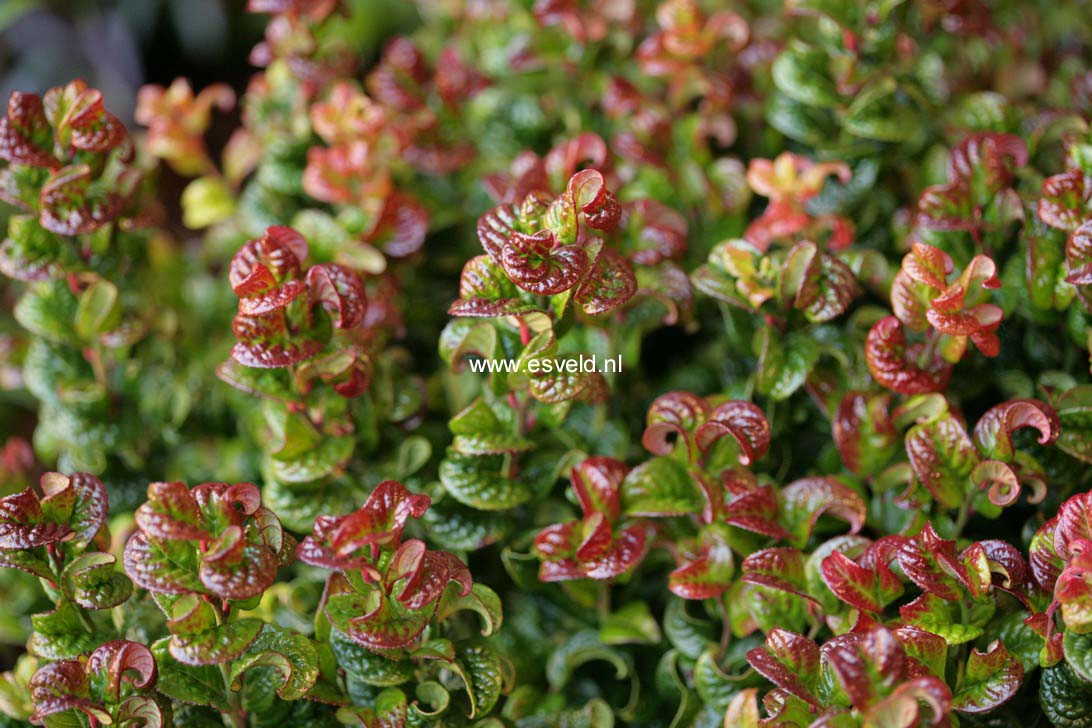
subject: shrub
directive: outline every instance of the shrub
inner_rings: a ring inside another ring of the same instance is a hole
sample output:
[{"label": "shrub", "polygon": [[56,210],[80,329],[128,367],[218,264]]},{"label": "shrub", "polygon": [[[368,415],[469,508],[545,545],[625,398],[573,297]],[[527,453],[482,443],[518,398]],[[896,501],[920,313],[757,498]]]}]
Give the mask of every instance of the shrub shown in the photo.
[{"label": "shrub", "polygon": [[8,233],[0,246],[0,381],[6,442],[0,452],[0,633],[10,669],[0,681],[2,725],[93,726],[719,726],[747,728],[1088,725],[1092,718],[1092,381],[1092,71],[1092,24],[1080,3],[755,1],[726,8],[702,0],[417,2],[415,28],[374,48],[359,30],[387,6],[363,0],[248,0],[268,21],[245,93],[218,83],[195,92],[187,80],[142,89],[131,129],[84,82],[12,96],[0,124],[0,191]]}]

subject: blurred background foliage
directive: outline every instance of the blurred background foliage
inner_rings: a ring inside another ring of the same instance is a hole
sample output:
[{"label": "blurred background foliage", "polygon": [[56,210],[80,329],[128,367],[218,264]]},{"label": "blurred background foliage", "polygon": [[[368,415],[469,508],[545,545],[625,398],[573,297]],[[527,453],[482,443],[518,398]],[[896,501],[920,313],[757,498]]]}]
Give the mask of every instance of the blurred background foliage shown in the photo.
[{"label": "blurred background foliage", "polygon": [[[6,99],[14,89],[39,92],[80,77],[103,92],[107,108],[131,125],[138,89],[145,83],[168,84],[178,76],[189,77],[196,89],[215,82],[227,83],[240,93],[255,70],[246,59],[252,47],[261,39],[266,17],[246,12],[243,0],[0,0],[0,98]],[[362,56],[376,55],[387,37],[411,29],[419,22],[414,4],[397,0],[352,0],[353,12],[346,14],[346,36],[352,38]]]}]

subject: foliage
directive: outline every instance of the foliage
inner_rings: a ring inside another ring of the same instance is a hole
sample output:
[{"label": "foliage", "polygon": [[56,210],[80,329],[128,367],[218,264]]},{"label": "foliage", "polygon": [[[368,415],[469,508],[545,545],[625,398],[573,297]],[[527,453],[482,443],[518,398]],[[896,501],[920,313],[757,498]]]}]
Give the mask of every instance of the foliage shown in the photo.
[{"label": "foliage", "polygon": [[0,725],[95,726],[601,726],[818,728],[1089,724],[1092,714],[1092,181],[1092,25],[1080,3],[747,1],[730,6],[701,0],[416,2],[410,27],[390,27],[406,10],[380,0],[248,0],[265,25],[246,90],[178,81],[142,89],[131,129],[84,82],[12,96],[0,124],[0,196],[7,233],[0,250],[0,596],[0,640],[14,661],[0,679]]}]

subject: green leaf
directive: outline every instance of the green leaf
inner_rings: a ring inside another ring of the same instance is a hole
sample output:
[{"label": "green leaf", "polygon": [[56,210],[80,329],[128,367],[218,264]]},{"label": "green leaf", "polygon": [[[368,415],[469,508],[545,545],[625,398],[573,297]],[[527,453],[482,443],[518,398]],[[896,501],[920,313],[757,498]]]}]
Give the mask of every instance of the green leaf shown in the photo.
[{"label": "green leaf", "polygon": [[116,327],[120,321],[120,309],[118,305],[118,290],[114,284],[104,279],[96,279],[80,294],[75,319],[75,328],[78,335],[83,339],[89,340]]},{"label": "green leaf", "polygon": [[392,659],[374,652],[354,642],[338,629],[332,629],[330,635],[329,644],[339,666],[355,678],[365,683],[379,687],[388,687],[400,685],[412,679],[414,672],[413,664],[409,661]]},{"label": "green leaf", "polygon": [[282,460],[275,457],[270,460],[270,472],[276,480],[286,483],[307,483],[343,471],[354,450],[354,440],[352,436],[327,436],[320,439],[316,446],[289,460]]},{"label": "green leaf", "polygon": [[80,618],[77,607],[70,602],[62,601],[53,612],[31,616],[31,623],[34,630],[26,647],[30,653],[47,660],[69,660],[91,651],[102,642],[109,638],[109,633],[105,634],[88,632]]},{"label": "green leaf", "polygon": [[856,136],[886,142],[905,142],[911,140],[922,128],[921,121],[915,113],[909,96],[898,85],[894,78],[887,77],[873,83],[858,93],[845,115],[844,124],[847,131]]},{"label": "green leaf", "polygon": [[439,348],[441,359],[455,371],[464,366],[464,358],[472,354],[489,361],[495,358],[498,341],[497,329],[492,322],[466,318],[453,320],[445,328],[441,334]]},{"label": "green leaf", "polygon": [[497,703],[504,686],[504,666],[501,658],[494,650],[482,643],[459,648],[453,668],[464,681],[470,702],[470,711],[468,717],[472,719],[489,713]]},{"label": "green leaf", "polygon": [[451,696],[447,689],[439,683],[432,680],[418,683],[415,689],[416,701],[410,705],[410,712],[411,718],[416,715],[424,721],[438,717],[447,710],[450,704]]},{"label": "green leaf", "polygon": [[671,701],[678,700],[669,728],[683,728],[694,725],[695,719],[702,707],[696,691],[691,687],[681,673],[680,656],[676,650],[670,650],[662,656],[656,667],[655,684],[658,694]]},{"label": "green leaf", "polygon": [[116,569],[116,559],[113,555],[99,552],[87,552],[75,558],[66,566],[62,576],[62,587],[67,597],[78,605],[90,609],[105,609],[114,607],[126,601],[132,593],[132,583],[127,576]]},{"label": "green leaf", "polygon": [[772,127],[791,139],[812,147],[824,146],[827,139],[836,137],[838,132],[831,112],[817,107],[810,107],[795,100],[782,92],[773,94],[767,103],[765,113],[766,119]]},{"label": "green leaf", "polygon": [[59,278],[67,271],[79,269],[78,259],[71,248],[57,236],[41,227],[37,218],[29,215],[14,215],[8,221],[8,236],[0,245],[0,272],[10,277],[21,280],[40,280],[47,277]]},{"label": "green leaf", "polygon": [[1079,634],[1072,630],[1067,630],[1063,637],[1063,646],[1066,660],[1077,676],[1092,686],[1092,633],[1086,634]]},{"label": "green leaf", "polygon": [[228,359],[217,367],[216,374],[220,380],[244,392],[263,397],[285,401],[293,401],[296,397],[291,376],[287,368],[256,368],[244,366],[232,359]]},{"label": "green leaf", "polygon": [[706,499],[700,487],[681,462],[668,456],[654,457],[631,470],[624,479],[621,488],[622,513],[626,515],[657,516],[683,515],[702,511]]},{"label": "green leaf", "polygon": [[646,602],[636,601],[625,605],[607,616],[600,625],[599,634],[600,640],[607,645],[630,644],[658,644],[662,638],[658,622],[652,615]]},{"label": "green leaf", "polygon": [[395,480],[404,480],[416,473],[428,463],[432,453],[432,446],[426,438],[418,435],[410,435],[403,440],[396,453],[395,462]]},{"label": "green leaf", "polygon": [[174,700],[193,705],[206,705],[221,711],[228,711],[229,707],[222,676],[216,666],[194,666],[181,663],[172,656],[169,649],[170,638],[163,638],[154,643],[151,648],[157,664],[157,676],[156,689]]},{"label": "green leaf", "polygon": [[168,620],[168,627],[172,633],[169,647],[171,655],[178,661],[188,665],[214,665],[230,661],[240,656],[258,636],[263,627],[263,622],[255,618],[247,618],[229,621],[223,624],[217,624],[212,606],[194,594],[189,594],[177,600],[171,607],[172,618]]},{"label": "green leaf", "polygon": [[500,475],[501,458],[497,456],[475,457],[449,453],[448,457],[441,463],[439,473],[441,482],[450,495],[465,505],[481,510],[493,511],[511,509],[529,500],[533,491],[524,483]]},{"label": "green leaf", "polygon": [[340,722],[347,724],[361,725],[367,728],[392,728],[406,726],[408,708],[405,694],[398,688],[388,688],[368,701],[369,707],[354,707],[346,706],[338,709],[337,716]]},{"label": "green leaf", "polygon": [[825,51],[794,40],[777,58],[772,65],[772,79],[779,89],[791,98],[807,106],[836,109],[842,101],[835,84],[828,71],[829,60]]},{"label": "green leaf", "polygon": [[559,690],[568,684],[576,670],[591,661],[604,661],[614,668],[614,678],[620,680],[629,677],[633,669],[631,659],[629,655],[601,642],[597,633],[592,630],[585,630],[576,633],[551,653],[546,664],[546,678],[552,690]]},{"label": "green leaf", "polygon": [[698,657],[693,669],[693,679],[696,691],[706,706],[712,708],[716,713],[723,715],[734,696],[747,684],[742,678],[726,674],[721,668],[716,659],[717,648],[711,646]]},{"label": "green leaf", "polygon": [[449,427],[454,436],[453,449],[461,455],[488,455],[529,450],[534,447],[534,441],[510,431],[509,427],[499,419],[483,398],[480,397],[450,420]]},{"label": "green leaf", "polygon": [[14,309],[14,316],[21,325],[33,334],[55,342],[66,343],[76,343],[73,330],[73,324],[78,304],[77,300],[63,281],[46,281],[38,284],[23,295],[18,301]]},{"label": "green leaf", "polygon": [[1040,704],[1046,716],[1055,728],[1089,728],[1092,724],[1092,687],[1081,680],[1066,663],[1062,663],[1055,667],[1044,669],[1040,683]]},{"label": "green leaf", "polygon": [[232,662],[230,673],[231,689],[238,691],[242,686],[242,675],[253,668],[271,668],[280,674],[281,683],[276,688],[277,695],[285,701],[299,700],[308,692],[318,677],[318,656],[310,640],[301,634],[272,625],[266,624],[253,642],[247,647],[245,652]]},{"label": "green leaf", "polygon": [[1092,463],[1092,386],[1080,385],[1063,392],[1053,404],[1061,425],[1061,433],[1055,444],[1068,454],[1085,462]]},{"label": "green leaf", "polygon": [[18,551],[0,551],[0,567],[18,569],[39,577],[49,580],[53,579],[54,575],[51,565],[43,557],[38,555],[34,550],[22,550]]},{"label": "green leaf", "polygon": [[714,626],[710,621],[696,618],[687,612],[686,600],[672,596],[668,600],[663,619],[663,630],[670,643],[683,655],[691,659],[697,659],[706,649],[709,644],[714,643]]},{"label": "green leaf", "polygon": [[819,359],[819,344],[807,334],[794,332],[783,338],[775,333],[768,327],[763,327],[756,332],[754,350],[759,359],[757,371],[757,385],[759,392],[776,400],[785,400],[802,387]]},{"label": "green leaf", "polygon": [[235,200],[226,182],[220,177],[207,176],[198,178],[190,182],[182,192],[181,201],[183,213],[183,224],[190,229],[197,230],[223,221],[231,217],[235,211]]},{"label": "green leaf", "polygon": [[136,584],[151,591],[171,593],[200,592],[205,590],[198,576],[199,556],[196,546],[188,541],[149,538],[139,531],[128,540],[124,554],[125,571]]},{"label": "green leaf", "polygon": [[493,590],[484,584],[474,583],[470,593],[464,596],[460,594],[461,588],[459,584],[452,582],[447,585],[437,607],[435,617],[438,622],[442,622],[459,610],[470,610],[478,613],[482,621],[482,637],[489,637],[500,629],[503,619],[501,600]]},{"label": "green leaf", "polygon": [[433,544],[449,550],[462,551],[475,550],[499,541],[511,530],[513,523],[503,512],[476,510],[442,494],[430,507],[422,519]]},{"label": "green leaf", "polygon": [[984,633],[984,627],[996,607],[990,602],[973,605],[969,612],[969,619],[965,619],[957,602],[946,600],[927,592],[910,604],[901,608],[900,613],[907,623],[942,637],[951,645],[960,645],[976,639]]}]

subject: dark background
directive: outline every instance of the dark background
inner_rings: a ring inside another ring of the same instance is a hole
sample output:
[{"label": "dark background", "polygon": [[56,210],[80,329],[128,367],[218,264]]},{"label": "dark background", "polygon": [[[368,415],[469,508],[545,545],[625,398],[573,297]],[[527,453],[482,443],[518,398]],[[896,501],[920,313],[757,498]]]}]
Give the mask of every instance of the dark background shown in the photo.
[{"label": "dark background", "polygon": [[[246,60],[251,49],[261,38],[267,17],[245,12],[246,0],[0,0],[0,99],[5,100],[13,89],[39,93],[79,77],[103,92],[108,110],[131,124],[137,90],[145,83],[168,84],[180,75],[190,79],[195,90],[215,82],[227,83],[240,93],[255,70]],[[418,20],[410,0],[347,0],[365,10],[361,50],[377,52],[383,40],[398,31],[409,30]]]}]

